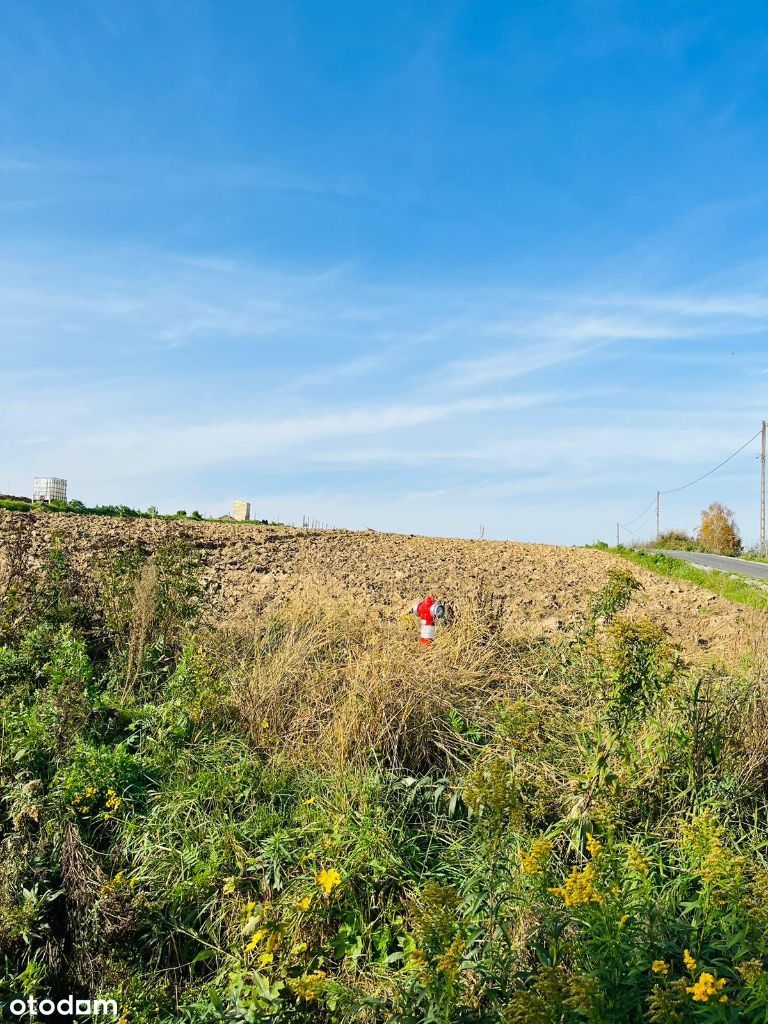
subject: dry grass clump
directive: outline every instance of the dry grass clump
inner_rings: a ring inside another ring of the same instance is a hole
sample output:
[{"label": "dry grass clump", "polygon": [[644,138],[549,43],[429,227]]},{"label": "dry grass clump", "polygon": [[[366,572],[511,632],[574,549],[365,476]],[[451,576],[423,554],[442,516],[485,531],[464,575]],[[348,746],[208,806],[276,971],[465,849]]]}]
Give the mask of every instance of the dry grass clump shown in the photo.
[{"label": "dry grass clump", "polygon": [[476,602],[462,602],[450,625],[439,630],[437,641],[429,647],[420,647],[415,622],[408,615],[386,618],[347,599],[329,598],[320,586],[311,584],[298,591],[281,609],[260,623],[252,643],[250,665],[243,655],[232,697],[256,742],[305,761],[342,764],[374,760],[390,766],[414,771],[450,761],[469,740],[462,736],[462,724],[471,720],[475,733],[502,696],[509,696],[519,688],[518,644],[498,631],[496,621]]},{"label": "dry grass clump", "polygon": [[127,646],[127,660],[125,675],[127,687],[133,685],[138,677],[145,654],[146,647],[152,636],[153,626],[157,617],[158,605],[159,572],[155,558],[150,557],[142,567],[134,589],[131,618]]}]

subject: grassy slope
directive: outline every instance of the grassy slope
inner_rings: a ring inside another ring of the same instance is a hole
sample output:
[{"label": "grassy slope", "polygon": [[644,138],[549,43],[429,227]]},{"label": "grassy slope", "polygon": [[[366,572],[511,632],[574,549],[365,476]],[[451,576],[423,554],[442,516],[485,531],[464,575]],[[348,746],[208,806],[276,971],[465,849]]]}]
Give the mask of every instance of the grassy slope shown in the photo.
[{"label": "grassy slope", "polygon": [[734,602],[750,606],[762,610],[768,608],[768,591],[737,576],[715,570],[707,571],[682,560],[669,557],[653,551],[638,551],[622,547],[609,549],[626,560],[661,575],[694,583],[707,590]]},{"label": "grassy slope", "polygon": [[537,643],[498,628],[492,605],[466,602],[428,650],[418,647],[414,622],[360,614],[357,603],[316,593],[237,628],[210,630],[200,619],[193,557],[179,544],[146,559],[140,552],[103,567],[98,579],[82,579],[59,547],[32,573],[21,563],[0,578],[0,818],[4,844],[0,861],[0,1004],[24,992],[114,995],[128,1024],[248,1022],[252,1024],[616,1024],[761,1021],[768,1015],[768,858],[765,850],[768,690],[763,679],[688,673],[656,624],[622,618],[637,585],[629,572],[614,572],[588,614],[568,632]]}]

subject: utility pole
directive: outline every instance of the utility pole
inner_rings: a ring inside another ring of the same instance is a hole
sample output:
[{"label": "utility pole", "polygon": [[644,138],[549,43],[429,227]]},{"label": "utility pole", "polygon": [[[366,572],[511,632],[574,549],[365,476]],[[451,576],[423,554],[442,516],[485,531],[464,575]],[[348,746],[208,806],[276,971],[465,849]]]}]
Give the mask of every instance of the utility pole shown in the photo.
[{"label": "utility pole", "polygon": [[616,543],[617,549],[620,545],[620,525],[617,521],[616,528]]},{"label": "utility pole", "polygon": [[657,490],[656,501],[656,541],[658,542],[660,538],[660,492],[661,491]]},{"label": "utility pole", "polygon": [[761,474],[760,497],[760,531],[759,554],[763,557],[766,553],[766,420],[762,420],[761,443]]}]

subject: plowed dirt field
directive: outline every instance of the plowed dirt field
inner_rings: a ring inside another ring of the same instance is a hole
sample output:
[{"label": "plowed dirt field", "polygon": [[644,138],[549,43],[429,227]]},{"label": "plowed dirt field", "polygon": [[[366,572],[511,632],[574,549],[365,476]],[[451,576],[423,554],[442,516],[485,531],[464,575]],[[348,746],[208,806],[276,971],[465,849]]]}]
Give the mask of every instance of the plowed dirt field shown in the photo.
[{"label": "plowed dirt field", "polygon": [[765,632],[766,615],[737,605],[686,582],[662,578],[603,551],[512,542],[472,541],[367,532],[323,531],[247,524],[173,522],[71,515],[0,512],[0,558],[17,536],[36,562],[57,536],[79,566],[86,569],[103,556],[139,544],[149,552],[165,540],[184,537],[199,553],[209,615],[218,622],[251,616],[268,602],[280,599],[308,581],[317,581],[333,593],[345,593],[360,601],[360,614],[400,614],[427,591],[454,605],[481,592],[501,612],[504,623],[523,634],[541,634],[561,630],[580,613],[603,584],[611,567],[628,568],[642,585],[630,614],[649,616],[664,625],[672,638],[691,656],[731,660]]}]

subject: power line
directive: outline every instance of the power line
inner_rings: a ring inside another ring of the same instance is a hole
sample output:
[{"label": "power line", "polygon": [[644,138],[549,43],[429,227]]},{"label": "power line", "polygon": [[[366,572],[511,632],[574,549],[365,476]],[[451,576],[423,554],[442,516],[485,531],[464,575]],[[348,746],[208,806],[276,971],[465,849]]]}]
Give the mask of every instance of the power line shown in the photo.
[{"label": "power line", "polygon": [[638,540],[642,540],[642,538],[631,530],[630,530],[625,526],[622,525],[624,524],[617,524],[619,525],[628,533],[630,534]]},{"label": "power line", "polygon": [[688,488],[712,475],[724,466],[739,454],[753,442],[762,432],[762,428],[724,460],[715,467],[693,480],[679,487],[659,492],[641,512],[626,524],[622,523],[616,525],[628,531],[633,536],[638,537],[627,527],[639,521],[656,503],[658,510],[658,500],[660,495],[667,495],[677,493]]},{"label": "power line", "polygon": [[757,438],[761,434],[762,428],[738,449],[722,462],[706,473],[692,481],[680,487],[660,492],[661,494],[666,495],[676,493],[689,487],[711,475],[729,462]]},{"label": "power line", "polygon": [[[656,502],[655,496],[646,508],[633,519],[629,521],[629,525],[633,524],[649,511]],[[626,528],[627,524],[621,524],[621,526]]]}]

